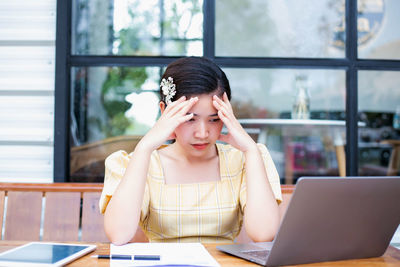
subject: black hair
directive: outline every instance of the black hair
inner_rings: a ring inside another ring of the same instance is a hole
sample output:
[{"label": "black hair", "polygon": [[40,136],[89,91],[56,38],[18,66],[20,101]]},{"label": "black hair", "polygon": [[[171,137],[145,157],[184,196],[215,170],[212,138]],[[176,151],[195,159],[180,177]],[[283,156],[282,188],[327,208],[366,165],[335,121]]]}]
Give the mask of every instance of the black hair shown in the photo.
[{"label": "black hair", "polygon": [[[167,68],[162,77],[162,79],[167,79],[171,77],[176,87],[176,93],[171,100],[174,101],[183,96],[190,98],[191,96],[214,93],[219,96],[222,96],[225,91],[230,101],[231,97],[231,91],[228,79],[219,66],[209,59],[202,57],[184,57],[170,63]],[[160,93],[161,101],[166,102],[165,98],[160,87]]]}]

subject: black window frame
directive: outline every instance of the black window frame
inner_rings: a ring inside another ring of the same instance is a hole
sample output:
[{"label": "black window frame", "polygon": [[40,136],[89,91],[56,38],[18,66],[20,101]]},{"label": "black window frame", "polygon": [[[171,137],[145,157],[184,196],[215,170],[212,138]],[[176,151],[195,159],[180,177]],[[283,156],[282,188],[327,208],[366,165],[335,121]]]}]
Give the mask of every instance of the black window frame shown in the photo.
[{"label": "black window frame", "polygon": [[[357,0],[346,0],[345,7],[346,17],[345,21],[346,27],[345,58],[292,58],[270,57],[216,57],[215,52],[215,0],[204,0],[203,7],[203,55],[214,60],[220,67],[242,68],[323,69],[342,70],[346,71],[346,176],[358,176],[358,128],[357,124],[358,114],[358,72],[364,70],[387,71],[400,71],[400,60],[358,59],[357,32]],[[126,67],[145,66],[163,67],[180,57],[162,56],[111,56],[71,55],[71,30],[72,0],[57,0],[56,62],[55,93],[54,155],[54,182],[67,182],[69,178],[70,152],[70,83],[71,67],[110,66]]]}]

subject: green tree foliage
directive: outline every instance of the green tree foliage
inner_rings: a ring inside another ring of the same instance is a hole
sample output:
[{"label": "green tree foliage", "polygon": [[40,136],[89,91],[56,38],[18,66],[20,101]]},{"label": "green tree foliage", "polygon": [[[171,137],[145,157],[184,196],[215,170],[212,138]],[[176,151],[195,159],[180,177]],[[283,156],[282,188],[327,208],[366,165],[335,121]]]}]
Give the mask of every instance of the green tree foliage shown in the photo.
[{"label": "green tree foliage", "polygon": [[125,99],[126,95],[133,92],[139,92],[142,85],[146,80],[148,76],[144,67],[136,68],[121,68],[115,67],[108,70],[107,79],[103,84],[101,96],[102,96],[101,100],[107,115],[107,121],[101,127],[106,136],[107,137],[121,135],[123,135],[131,123],[129,119],[125,117],[125,112],[130,108],[130,104]]},{"label": "green tree foliage", "polygon": [[[149,55],[169,53],[181,55],[185,55],[187,47],[187,34],[192,22],[193,17],[201,12],[201,1],[186,0],[182,0],[163,7],[170,9],[162,11],[165,13],[160,24],[153,24],[158,14],[157,5],[155,10],[144,10],[140,5],[144,2],[138,1],[131,1],[128,7],[128,12],[130,19],[129,25],[114,33],[114,43],[109,45],[116,49],[115,53],[119,55]],[[149,77],[144,66],[132,68],[124,67],[113,67],[108,69],[107,76],[101,90],[101,99],[107,117],[105,121],[101,121],[96,124],[107,137],[125,134],[128,130],[131,131],[138,127],[143,127],[140,124],[125,117],[125,112],[132,106],[125,100],[125,96],[133,92],[140,93],[142,86]],[[180,24],[183,13],[189,14],[189,22],[184,26]],[[153,36],[151,27],[160,26],[159,36]]]}]

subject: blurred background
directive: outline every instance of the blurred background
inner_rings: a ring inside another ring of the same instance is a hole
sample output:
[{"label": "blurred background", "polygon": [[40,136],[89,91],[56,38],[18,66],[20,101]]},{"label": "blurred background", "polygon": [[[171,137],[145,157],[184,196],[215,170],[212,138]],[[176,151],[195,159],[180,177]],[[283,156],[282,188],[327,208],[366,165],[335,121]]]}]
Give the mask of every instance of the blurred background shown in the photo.
[{"label": "blurred background", "polygon": [[[4,63],[0,71],[0,125],[19,125],[0,129],[1,177],[7,177],[8,181],[47,181],[102,182],[104,177],[104,158],[119,148],[131,153],[139,140],[152,126],[160,115],[158,110],[160,77],[168,63],[181,56],[207,56],[214,60],[227,74],[232,90],[232,103],[236,116],[254,140],[267,145],[277,168],[283,184],[293,184],[300,176],[399,175],[400,143],[400,36],[399,0],[284,0],[280,1],[240,0],[197,1],[193,0],[72,0],[65,3],[44,0],[40,6],[24,3],[38,14],[36,27],[47,27],[51,22],[50,37],[27,37],[18,43],[15,36],[6,40],[4,27],[0,27],[0,61]],[[11,23],[3,1],[0,10],[0,24],[18,28],[20,22]],[[28,70],[23,76],[32,80],[17,88],[6,87],[10,79],[20,82],[21,66]],[[41,69],[24,61],[18,66],[14,58],[21,54],[29,54],[30,62],[46,61]],[[39,76],[39,82],[50,83],[49,87],[30,88]],[[33,142],[31,133],[44,137]],[[56,50],[55,58],[43,59]],[[22,8],[11,3],[8,10]],[[25,167],[16,171],[14,166],[21,166]]]}]

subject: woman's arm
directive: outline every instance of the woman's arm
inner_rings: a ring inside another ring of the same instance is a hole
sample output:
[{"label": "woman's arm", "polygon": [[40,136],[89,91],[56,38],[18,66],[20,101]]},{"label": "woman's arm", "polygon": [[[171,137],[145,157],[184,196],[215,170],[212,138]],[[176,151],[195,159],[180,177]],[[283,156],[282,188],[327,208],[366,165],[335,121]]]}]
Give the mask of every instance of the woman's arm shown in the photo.
[{"label": "woman's arm", "polygon": [[247,195],[244,220],[245,229],[247,233],[252,240],[257,242],[272,241],[278,229],[280,221],[278,205],[268,179],[264,163],[259,149],[256,144],[254,149],[245,152],[246,187]]},{"label": "woman's arm", "polygon": [[187,114],[188,110],[197,102],[198,98],[193,98],[186,101],[185,96],[168,105],[160,118],[152,128],[141,140],[137,145],[127,167],[124,175],[107,206],[104,216],[104,227],[106,234],[111,242],[118,245],[124,244],[130,241],[135,234],[138,226],[147,176],[151,154],[156,149],[166,141],[180,124],[191,119],[194,114]]},{"label": "woman's arm", "polygon": [[243,152],[245,157],[246,183],[247,196],[246,205],[244,213],[244,222],[247,234],[254,241],[270,241],[274,238],[279,226],[279,213],[278,206],[268,179],[262,156],[257,145],[254,141],[246,132],[234,116],[233,111],[226,94],[225,93],[222,100],[214,95],[214,105],[218,111],[218,115],[224,123],[228,130],[228,135],[220,135],[220,140],[230,144]]},{"label": "woman's arm", "polygon": [[108,205],[104,215],[104,227],[106,234],[111,242],[118,245],[129,242],[136,232],[138,225],[146,180],[150,157],[152,152],[150,149],[143,148],[139,142],[134,151],[134,152],[123,177]]}]

